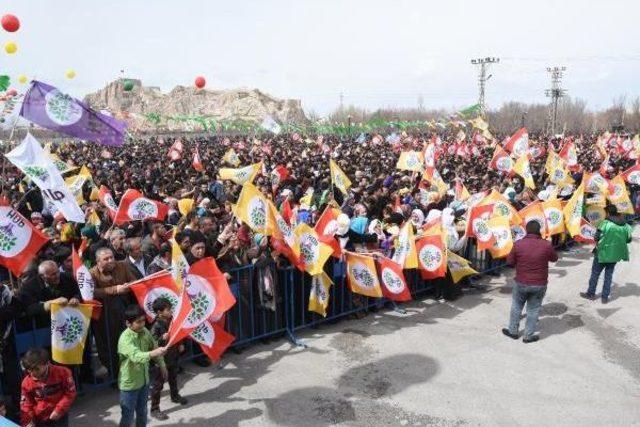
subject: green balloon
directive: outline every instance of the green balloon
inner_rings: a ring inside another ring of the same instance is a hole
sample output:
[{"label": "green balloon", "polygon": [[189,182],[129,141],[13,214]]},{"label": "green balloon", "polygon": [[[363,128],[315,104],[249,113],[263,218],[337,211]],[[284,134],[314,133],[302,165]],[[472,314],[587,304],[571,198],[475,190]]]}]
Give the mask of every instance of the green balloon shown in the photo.
[{"label": "green balloon", "polygon": [[134,83],[130,80],[126,80],[123,85],[124,91],[131,91],[134,87]]}]

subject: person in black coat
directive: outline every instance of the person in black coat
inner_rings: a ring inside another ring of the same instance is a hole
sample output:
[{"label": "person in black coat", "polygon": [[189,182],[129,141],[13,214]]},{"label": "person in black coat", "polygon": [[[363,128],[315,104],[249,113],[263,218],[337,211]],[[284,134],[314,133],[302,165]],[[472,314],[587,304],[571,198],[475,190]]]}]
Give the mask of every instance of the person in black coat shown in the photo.
[{"label": "person in black coat", "polygon": [[37,322],[46,325],[50,324],[49,312],[53,303],[75,306],[79,304],[82,299],[81,294],[76,281],[69,273],[61,273],[59,267],[54,261],[47,260],[40,263],[38,267],[38,274],[31,277],[23,283],[17,295],[18,302],[24,309],[24,315],[31,317],[36,317]]},{"label": "person in black coat", "polygon": [[127,255],[125,262],[130,270],[136,278],[138,280],[148,275],[147,269],[154,259],[143,253],[142,248],[142,240],[138,237],[133,237],[126,240],[124,245],[124,249]]}]

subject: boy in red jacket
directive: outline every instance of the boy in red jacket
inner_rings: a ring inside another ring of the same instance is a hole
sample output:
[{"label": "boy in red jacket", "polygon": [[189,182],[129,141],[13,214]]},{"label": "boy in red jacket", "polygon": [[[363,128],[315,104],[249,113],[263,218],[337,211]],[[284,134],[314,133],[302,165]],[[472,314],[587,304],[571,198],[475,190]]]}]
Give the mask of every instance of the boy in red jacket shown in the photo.
[{"label": "boy in red jacket", "polygon": [[36,427],[42,426],[55,427],[68,427],[68,412],[76,396],[76,390],[71,371],[67,368],[49,363],[49,356],[47,350],[40,348],[28,350],[22,360],[22,364],[27,374],[22,382],[21,401],[21,426]]}]

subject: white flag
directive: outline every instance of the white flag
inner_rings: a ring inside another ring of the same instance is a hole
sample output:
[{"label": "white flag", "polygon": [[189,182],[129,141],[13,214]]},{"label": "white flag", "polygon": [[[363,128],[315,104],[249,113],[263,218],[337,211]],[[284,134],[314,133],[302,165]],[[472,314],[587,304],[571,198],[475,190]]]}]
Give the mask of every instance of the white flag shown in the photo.
[{"label": "white flag", "polygon": [[83,223],[85,222],[85,215],[78,205],[74,196],[70,190],[65,184],[64,179],[51,159],[45,152],[37,140],[28,133],[21,144],[5,155],[7,159],[29,177],[40,189],[45,201],[51,203],[55,208],[61,212],[68,221]]},{"label": "white flag", "polygon": [[262,128],[275,134],[279,134],[281,132],[281,128],[279,124],[271,117],[270,116],[266,116],[263,121],[261,125]]},{"label": "white flag", "polygon": [[19,115],[24,98],[24,94],[20,94],[0,102],[0,129],[5,130],[10,130],[14,127],[25,127],[29,125],[28,121]]}]

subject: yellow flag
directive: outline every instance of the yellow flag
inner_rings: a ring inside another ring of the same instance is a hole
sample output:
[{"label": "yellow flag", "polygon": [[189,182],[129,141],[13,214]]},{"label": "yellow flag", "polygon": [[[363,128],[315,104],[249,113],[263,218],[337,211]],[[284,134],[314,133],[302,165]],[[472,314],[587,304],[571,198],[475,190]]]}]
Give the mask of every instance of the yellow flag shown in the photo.
[{"label": "yellow flag", "polygon": [[240,163],[240,159],[232,147],[223,155],[222,161],[235,167],[238,167]]},{"label": "yellow flag", "polygon": [[185,199],[180,199],[178,202],[178,209],[181,215],[185,216],[195,208],[195,200],[192,198],[183,198]]},{"label": "yellow flag", "polygon": [[611,188],[607,197],[610,202],[614,204],[617,208],[619,213],[633,214],[634,212],[624,179],[621,175],[618,175],[610,181]]},{"label": "yellow flag", "polygon": [[92,188],[90,196],[90,201],[98,201],[99,199],[99,188],[94,185]]},{"label": "yellow flag", "polygon": [[494,205],[492,216],[507,216],[511,224],[520,224],[522,220],[515,208],[511,204],[507,198],[494,189],[491,193],[482,200],[477,206],[484,206],[492,204]]},{"label": "yellow flag", "polygon": [[526,186],[531,189],[535,189],[535,185],[532,174],[530,168],[529,160],[528,159],[528,155],[525,153],[517,160],[514,166],[514,171],[523,178]]},{"label": "yellow flag", "polygon": [[312,198],[314,193],[314,189],[313,188],[309,188],[304,196],[300,198],[300,205],[306,205],[309,209],[312,205]]},{"label": "yellow flag", "polygon": [[252,183],[248,182],[244,184],[236,205],[235,212],[238,218],[247,224],[254,232],[266,235],[270,235],[273,228],[269,228],[268,200]]},{"label": "yellow flag", "polygon": [[101,221],[95,210],[92,210],[87,219],[87,221],[88,223],[97,227],[99,227],[101,223]]},{"label": "yellow flag", "polygon": [[583,207],[584,203],[584,183],[581,183],[565,206],[563,212],[566,228],[572,237],[580,234]]},{"label": "yellow flag", "polygon": [[321,242],[315,230],[305,223],[301,223],[296,227],[295,231],[300,247],[300,257],[305,266],[305,270],[311,275],[314,276],[322,273],[324,265],[333,252],[332,247],[322,242]]},{"label": "yellow flag", "polygon": [[553,197],[542,203],[542,206],[547,223],[548,234],[553,235],[563,233],[565,232],[564,220],[561,202],[557,198]]},{"label": "yellow flag", "polygon": [[172,249],[171,274],[177,286],[178,290],[182,290],[185,281],[189,270],[189,265],[179,245],[175,240],[176,239],[171,239]]},{"label": "yellow flag", "polygon": [[531,221],[537,221],[540,225],[540,230],[542,237],[546,237],[548,234],[547,222],[546,217],[542,203],[538,200],[534,201],[536,202],[531,203],[523,208],[518,213],[523,220],[522,225],[526,226],[527,223]]},{"label": "yellow flag", "polygon": [[463,278],[470,275],[478,274],[478,272],[471,267],[469,261],[462,257],[450,251],[447,251],[447,265],[453,281],[455,283],[457,283]]},{"label": "yellow flag", "polygon": [[332,184],[336,186],[342,193],[346,195],[352,183],[347,176],[332,158],[330,161],[330,169]]},{"label": "yellow flag", "polygon": [[65,183],[72,193],[76,198],[77,203],[80,205],[84,204],[85,202],[82,192],[82,188],[84,184],[88,181],[92,181],[92,176],[90,170],[83,165],[78,174],[65,179]]},{"label": "yellow flag", "polygon": [[423,156],[422,152],[414,151],[403,151],[401,153],[396,166],[396,169],[402,170],[413,171],[417,172],[422,171],[424,162]]},{"label": "yellow flag", "polygon": [[329,296],[330,288],[333,283],[331,279],[327,273],[323,271],[322,274],[316,275],[312,277],[312,281],[309,298],[308,310],[319,314],[326,318],[326,312],[329,302]]},{"label": "yellow flag", "polygon": [[80,365],[83,361],[84,348],[91,317],[93,306],[86,304],[81,304],[75,307],[67,306],[62,306],[55,303],[51,305],[51,344],[52,358],[55,362],[67,365]]},{"label": "yellow flag", "polygon": [[548,150],[548,153],[545,165],[545,170],[550,177],[553,173],[553,171],[559,168],[564,168],[564,161],[556,152],[552,150]]},{"label": "yellow flag", "polygon": [[392,258],[394,262],[402,266],[406,269],[411,269],[418,268],[418,259],[413,228],[413,224],[409,221],[407,221],[400,231],[398,235],[395,252]]},{"label": "yellow flag", "polygon": [[379,281],[374,260],[371,256],[360,255],[352,252],[346,252],[347,273],[348,285],[353,293],[359,294],[371,297],[382,297],[382,292]]},{"label": "yellow flag", "polygon": [[225,180],[230,180],[237,184],[242,185],[248,182],[252,182],[255,177],[261,169],[262,165],[262,162],[254,164],[245,167],[236,169],[228,168],[223,168],[219,170],[220,179]]},{"label": "yellow flag", "polygon": [[493,245],[489,250],[493,258],[500,258],[505,257],[510,253],[513,246],[513,241],[510,224],[508,218],[505,216],[491,218],[487,222],[487,226],[489,227],[495,238]]}]

